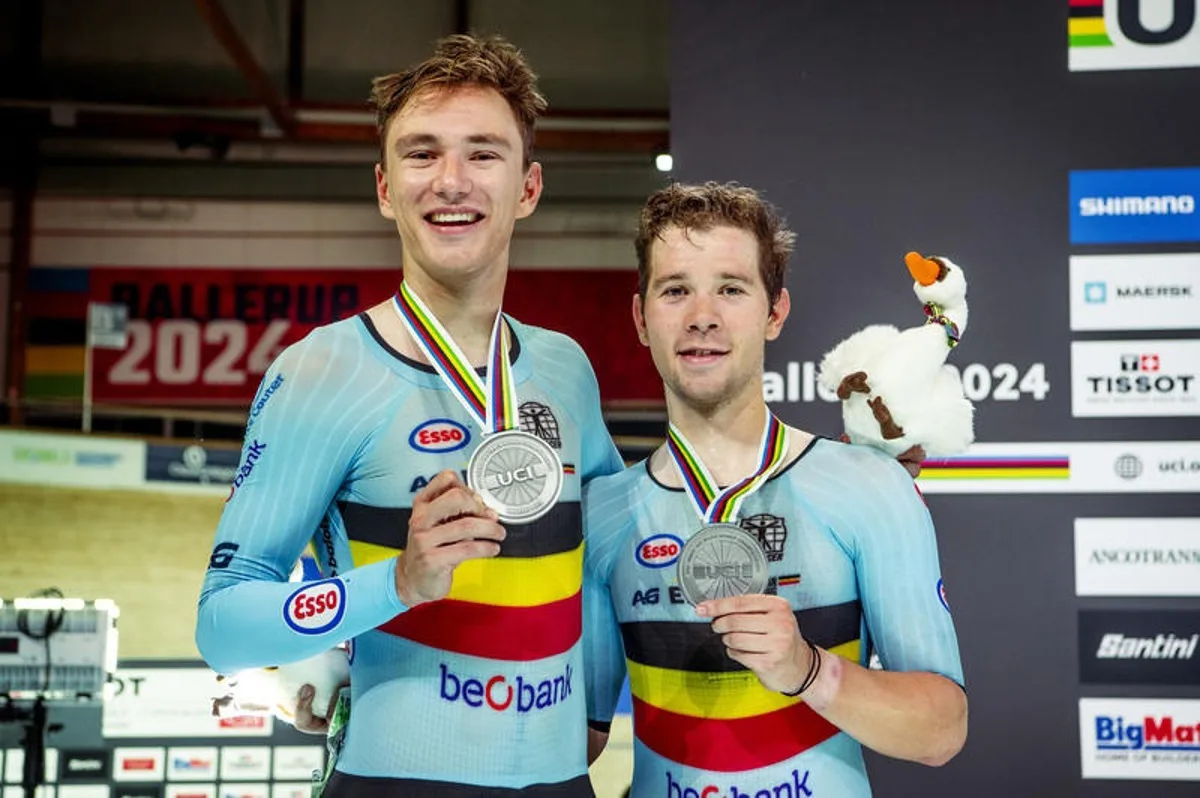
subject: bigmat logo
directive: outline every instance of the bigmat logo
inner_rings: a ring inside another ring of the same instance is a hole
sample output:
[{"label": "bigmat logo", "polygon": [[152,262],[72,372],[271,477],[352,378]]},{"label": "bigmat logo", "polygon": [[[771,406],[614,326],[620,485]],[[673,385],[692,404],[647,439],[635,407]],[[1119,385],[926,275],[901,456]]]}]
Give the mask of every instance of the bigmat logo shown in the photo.
[{"label": "bigmat logo", "polygon": [[1200,699],[1137,699],[1083,698],[1079,700],[1082,770],[1083,778],[1177,780],[1200,780]]},{"label": "bigmat logo", "polygon": [[1200,518],[1076,518],[1074,526],[1076,592],[1078,596],[1200,596]]},{"label": "bigmat logo", "polygon": [[1129,340],[1125,341],[1076,341],[1071,343],[1072,393],[1072,415],[1076,417],[1200,416],[1200,341],[1164,340]]},{"label": "bigmat logo", "polygon": [[1157,168],[1130,170],[1095,170],[1073,171],[1069,174],[1070,216],[1070,238],[1072,244],[1086,244],[1200,241],[1200,209],[1196,206],[1200,193],[1200,168]]},{"label": "bigmat logo", "polygon": [[1081,331],[1200,329],[1200,253],[1174,253],[1170,254],[1108,255],[1071,256],[1070,261],[1070,328]]},{"label": "bigmat logo", "polygon": [[1189,685],[1200,684],[1200,612],[1171,610],[1149,611],[1116,611],[1084,610],[1079,613],[1080,682],[1094,684],[1170,684]]},{"label": "bigmat logo", "polygon": [[1121,493],[1200,492],[1200,442],[1031,442],[1027,443],[975,443],[965,455],[925,460],[917,483],[922,493]]},{"label": "bigmat logo", "polygon": [[1069,0],[1068,30],[1069,52],[1068,62],[1070,71],[1117,70],[1186,67],[1200,66],[1200,26],[1197,22],[1198,0]]}]

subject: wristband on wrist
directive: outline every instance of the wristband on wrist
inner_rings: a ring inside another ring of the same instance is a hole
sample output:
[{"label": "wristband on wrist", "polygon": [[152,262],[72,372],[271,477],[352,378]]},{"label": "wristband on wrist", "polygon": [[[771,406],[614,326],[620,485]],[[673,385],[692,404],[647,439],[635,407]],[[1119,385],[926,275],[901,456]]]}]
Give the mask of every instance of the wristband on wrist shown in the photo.
[{"label": "wristband on wrist", "polygon": [[810,666],[800,686],[794,691],[780,691],[781,694],[790,697],[795,697],[800,695],[812,687],[815,683],[820,672],[822,662],[821,653],[817,646],[810,640],[804,639],[811,652]]}]

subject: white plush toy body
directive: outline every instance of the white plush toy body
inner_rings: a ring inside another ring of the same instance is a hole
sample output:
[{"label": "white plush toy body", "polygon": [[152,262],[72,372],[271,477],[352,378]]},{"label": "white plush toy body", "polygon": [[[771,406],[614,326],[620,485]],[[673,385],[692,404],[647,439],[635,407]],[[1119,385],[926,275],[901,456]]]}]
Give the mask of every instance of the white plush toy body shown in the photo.
[{"label": "white plush toy body", "polygon": [[298,693],[303,685],[308,684],[314,687],[312,711],[315,716],[324,718],[339,687],[350,682],[349,657],[343,648],[334,648],[310,658],[278,667],[250,669],[228,677],[218,677],[218,681],[227,691],[226,695],[214,700],[213,714],[223,716],[273,714],[290,723],[294,722],[294,716]]},{"label": "white plush toy body", "polygon": [[925,258],[914,252],[906,255],[906,264],[914,279],[913,290],[926,309],[926,324],[902,330],[890,325],[871,325],[850,336],[825,355],[820,365],[819,381],[842,400],[844,428],[851,442],[872,445],[896,456],[919,444],[930,457],[944,456],[964,451],[974,439],[972,403],[965,398],[957,372],[945,359],[967,327],[966,279],[961,269],[946,257]]}]

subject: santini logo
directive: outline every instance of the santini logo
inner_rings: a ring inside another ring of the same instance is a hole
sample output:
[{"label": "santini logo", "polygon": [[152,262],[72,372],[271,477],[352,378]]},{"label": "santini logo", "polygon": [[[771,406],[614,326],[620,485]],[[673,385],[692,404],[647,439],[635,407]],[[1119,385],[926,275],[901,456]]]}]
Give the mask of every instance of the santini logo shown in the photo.
[{"label": "santini logo", "polygon": [[1195,213],[1195,197],[1189,193],[1180,195],[1084,197],[1079,200],[1080,216],[1175,215],[1183,215]]},{"label": "santini logo", "polygon": [[1194,634],[1188,638],[1179,638],[1172,634],[1160,635],[1150,638],[1127,637],[1119,633],[1109,633],[1103,636],[1095,656],[1099,659],[1116,659],[1123,660],[1146,659],[1168,659],[1191,660],[1200,641],[1200,634]]}]

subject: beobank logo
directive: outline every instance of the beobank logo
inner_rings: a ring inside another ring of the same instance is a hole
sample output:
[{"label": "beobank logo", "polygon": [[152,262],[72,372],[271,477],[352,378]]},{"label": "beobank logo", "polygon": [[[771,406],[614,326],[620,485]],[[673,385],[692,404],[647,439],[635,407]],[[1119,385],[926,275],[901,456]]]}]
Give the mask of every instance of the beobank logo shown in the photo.
[{"label": "beobank logo", "polygon": [[753,798],[787,796],[791,798],[801,798],[815,795],[807,783],[810,772],[806,769],[802,775],[797,769],[793,769],[790,774],[791,778],[760,789],[750,786],[745,791],[732,783],[727,789],[712,784],[699,787],[685,786],[675,780],[668,770],[666,798]]},{"label": "beobank logo", "polygon": [[329,631],[338,625],[343,617],[345,606],[345,587],[341,580],[335,578],[307,584],[292,594],[285,602],[283,612],[284,618],[289,627],[300,634],[319,634]]},{"label": "beobank logo", "polygon": [[409,442],[411,447],[419,451],[434,453],[443,453],[455,451],[464,448],[470,441],[470,434],[466,427],[450,419],[431,419],[416,427],[410,435]]},{"label": "beobank logo", "polygon": [[549,708],[566,700],[572,693],[574,672],[571,665],[567,664],[562,675],[539,680],[531,680],[519,675],[513,681],[503,675],[497,674],[485,679],[466,677],[454,673],[444,664],[440,664],[440,697],[445,701],[453,703],[461,702],[471,708],[483,708],[498,712],[514,711],[521,714]]},{"label": "beobank logo", "polygon": [[653,568],[664,568],[676,562],[683,549],[683,541],[676,536],[664,533],[653,536],[642,541],[635,552],[636,560],[643,566]]}]

